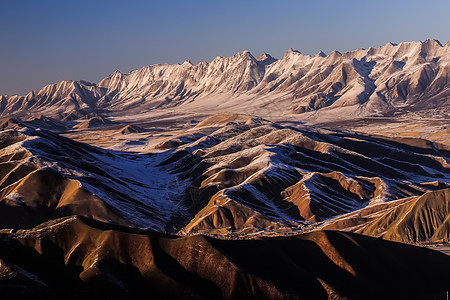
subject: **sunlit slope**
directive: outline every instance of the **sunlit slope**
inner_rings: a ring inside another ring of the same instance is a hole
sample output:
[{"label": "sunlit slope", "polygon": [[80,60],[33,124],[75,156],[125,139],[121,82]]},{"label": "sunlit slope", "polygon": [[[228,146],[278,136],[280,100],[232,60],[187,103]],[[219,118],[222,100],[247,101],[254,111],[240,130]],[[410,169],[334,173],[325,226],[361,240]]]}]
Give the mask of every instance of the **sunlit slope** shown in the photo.
[{"label": "sunlit slope", "polygon": [[450,214],[449,210],[450,198],[450,189],[445,189],[441,190],[428,192],[421,196],[396,201],[363,209],[357,212],[331,220],[329,225],[324,228],[332,229],[349,230],[371,236],[384,238],[390,240],[411,243],[418,243],[429,242],[433,243],[448,242],[450,239]]}]

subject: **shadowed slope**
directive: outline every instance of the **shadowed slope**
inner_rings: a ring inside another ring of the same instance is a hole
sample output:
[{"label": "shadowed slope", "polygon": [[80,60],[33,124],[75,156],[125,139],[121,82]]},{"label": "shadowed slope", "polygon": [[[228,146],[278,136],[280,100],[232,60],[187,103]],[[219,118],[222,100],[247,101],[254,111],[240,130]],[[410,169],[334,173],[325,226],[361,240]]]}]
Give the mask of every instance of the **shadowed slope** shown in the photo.
[{"label": "shadowed slope", "polygon": [[27,295],[80,296],[128,298],[140,296],[165,299],[237,299],[327,299],[329,295],[335,299],[389,299],[431,297],[443,297],[449,284],[447,271],[450,266],[450,257],[434,251],[352,234],[325,231],[290,237],[240,241],[222,240],[199,236],[173,239],[158,237],[138,231],[134,233],[123,231],[118,227],[82,218],[67,218],[40,225],[37,229],[21,231],[13,234],[3,234],[0,243],[0,257],[3,267],[0,271],[0,291]]},{"label": "shadowed slope", "polygon": [[48,220],[54,219],[63,216],[76,214],[103,220],[108,220],[115,223],[122,224],[130,224],[118,215],[114,208],[109,206],[96,196],[82,188],[81,184],[78,180],[69,179],[61,174],[49,169],[40,169],[31,172],[22,179],[0,191],[0,196],[3,200],[0,203],[0,227],[5,228],[30,228]]}]

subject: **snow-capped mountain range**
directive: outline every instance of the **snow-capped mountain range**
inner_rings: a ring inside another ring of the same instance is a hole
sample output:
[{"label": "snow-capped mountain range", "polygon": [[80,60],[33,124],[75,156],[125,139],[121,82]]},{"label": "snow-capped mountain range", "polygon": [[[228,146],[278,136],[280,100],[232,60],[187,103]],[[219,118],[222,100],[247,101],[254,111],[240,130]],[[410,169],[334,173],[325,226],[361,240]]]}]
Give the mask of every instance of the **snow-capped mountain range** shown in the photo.
[{"label": "snow-capped mountain range", "polygon": [[160,64],[144,67],[126,74],[116,71],[96,84],[83,81],[64,81],[46,86],[41,90],[31,92],[25,96],[0,96],[0,113],[4,116],[34,114],[38,113],[62,119],[73,119],[95,111],[107,112],[113,115],[126,111],[136,113],[152,110],[175,107],[189,111],[201,107],[207,107],[208,111],[221,110],[242,112],[251,101],[255,111],[268,102],[275,103],[281,114],[294,114],[340,107],[350,107],[359,114],[387,114],[398,111],[410,111],[448,107],[450,103],[450,41],[443,45],[434,39],[421,42],[405,42],[397,45],[390,43],[378,48],[360,49],[342,54],[335,51],[326,56],[322,51],[313,57],[291,49],[278,60],[265,53],[256,58],[247,50],[229,57],[218,57],[210,62],[201,62],[195,65],[188,61],[176,65]]}]

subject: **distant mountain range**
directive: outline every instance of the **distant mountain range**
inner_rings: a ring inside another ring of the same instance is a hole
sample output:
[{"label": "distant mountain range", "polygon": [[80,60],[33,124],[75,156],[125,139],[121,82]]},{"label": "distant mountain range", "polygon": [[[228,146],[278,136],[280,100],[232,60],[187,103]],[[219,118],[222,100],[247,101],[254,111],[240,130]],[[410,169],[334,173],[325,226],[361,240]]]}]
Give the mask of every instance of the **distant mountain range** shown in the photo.
[{"label": "distant mountain range", "polygon": [[160,64],[144,67],[126,74],[116,71],[96,84],[83,81],[64,81],[46,86],[41,90],[31,92],[25,96],[0,96],[0,114],[4,116],[19,116],[41,114],[64,120],[76,119],[93,112],[105,112],[111,115],[138,113],[160,108],[175,108],[191,110],[206,106],[208,110],[244,112],[251,102],[252,111],[259,111],[269,104],[275,104],[279,114],[295,114],[348,106],[348,112],[358,115],[385,115],[426,109],[447,108],[450,104],[450,41],[443,45],[434,39],[421,42],[405,42],[397,45],[390,43],[378,48],[360,49],[342,54],[335,51],[326,56],[322,51],[313,57],[291,49],[278,60],[266,53],[255,58],[250,52],[244,51],[231,57],[218,57],[209,63],[203,62],[194,65],[188,61],[176,65]]}]

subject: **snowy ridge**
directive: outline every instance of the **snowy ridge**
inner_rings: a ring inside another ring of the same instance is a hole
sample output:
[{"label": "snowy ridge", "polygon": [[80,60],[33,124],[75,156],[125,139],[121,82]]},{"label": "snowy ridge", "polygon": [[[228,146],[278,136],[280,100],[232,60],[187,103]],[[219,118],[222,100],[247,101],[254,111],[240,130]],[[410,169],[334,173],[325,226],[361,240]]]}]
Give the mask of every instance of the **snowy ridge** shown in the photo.
[{"label": "snowy ridge", "polygon": [[[314,56],[305,55],[291,49],[278,61],[266,53],[256,58],[248,50],[230,57],[218,57],[209,63],[203,62],[194,65],[189,61],[174,65],[160,64],[145,67],[127,74],[117,71],[96,84],[81,82],[66,81],[44,87],[41,91],[32,92],[23,97],[15,96],[10,97],[2,96],[0,103],[0,112],[4,115],[20,115],[39,112],[58,118],[75,118],[94,111],[108,111],[111,115],[141,112],[156,109],[176,107],[187,110],[197,109],[206,105],[211,113],[226,99],[230,102],[226,109],[242,113],[242,99],[248,101],[264,97],[277,104],[279,113],[301,113],[328,108],[351,107],[357,113],[388,114],[398,111],[429,109],[448,106],[450,94],[448,75],[450,68],[450,42],[442,46],[436,39],[422,42],[407,42],[396,45],[390,43],[378,48],[361,49],[342,54],[336,51],[326,55],[321,52]],[[255,102],[254,109],[264,104]]]}]

